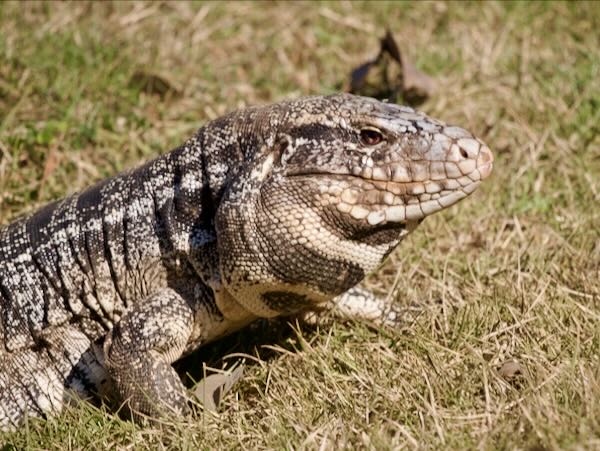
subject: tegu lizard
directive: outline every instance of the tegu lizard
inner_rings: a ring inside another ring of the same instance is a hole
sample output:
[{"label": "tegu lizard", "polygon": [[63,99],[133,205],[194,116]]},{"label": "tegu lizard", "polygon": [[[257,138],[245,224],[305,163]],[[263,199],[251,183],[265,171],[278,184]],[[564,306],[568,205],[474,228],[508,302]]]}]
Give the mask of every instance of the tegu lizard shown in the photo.
[{"label": "tegu lizard", "polygon": [[491,172],[493,158],[490,149],[468,131],[442,123],[412,109],[358,96],[342,94],[310,97],[236,111],[206,124],[181,146],[137,168],[102,181],[81,192],[52,203],[0,229],[0,429],[18,426],[26,414],[36,417],[58,412],[72,395],[87,398],[113,390],[137,415],[184,414],[189,411],[187,393],[172,363],[207,343],[241,328],[257,319],[293,314],[333,304],[343,314],[392,325],[399,321],[398,309],[364,290],[356,288],[425,217],[452,205],[471,194]]}]

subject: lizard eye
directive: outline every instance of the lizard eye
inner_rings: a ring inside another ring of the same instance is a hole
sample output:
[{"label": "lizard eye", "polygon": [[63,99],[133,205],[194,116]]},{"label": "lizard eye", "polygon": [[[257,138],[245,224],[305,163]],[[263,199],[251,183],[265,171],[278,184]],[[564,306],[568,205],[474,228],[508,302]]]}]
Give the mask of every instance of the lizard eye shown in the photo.
[{"label": "lizard eye", "polygon": [[360,139],[362,144],[366,146],[374,146],[382,142],[384,138],[383,134],[378,130],[374,128],[363,128],[360,132]]}]

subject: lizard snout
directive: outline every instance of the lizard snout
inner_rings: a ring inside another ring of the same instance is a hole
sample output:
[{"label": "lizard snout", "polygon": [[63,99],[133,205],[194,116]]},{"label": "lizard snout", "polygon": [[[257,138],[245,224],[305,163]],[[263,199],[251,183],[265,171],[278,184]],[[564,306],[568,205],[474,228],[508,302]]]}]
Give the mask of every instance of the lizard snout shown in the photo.
[{"label": "lizard snout", "polygon": [[477,158],[477,168],[481,175],[482,180],[486,178],[491,174],[493,166],[493,162],[494,158],[490,148],[485,145],[482,145],[479,154]]}]

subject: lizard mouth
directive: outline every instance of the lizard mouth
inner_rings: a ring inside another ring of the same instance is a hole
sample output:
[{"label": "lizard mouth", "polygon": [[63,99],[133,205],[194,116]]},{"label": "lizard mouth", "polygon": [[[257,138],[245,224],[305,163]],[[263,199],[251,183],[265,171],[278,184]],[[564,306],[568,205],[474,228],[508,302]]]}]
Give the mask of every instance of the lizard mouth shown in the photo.
[{"label": "lizard mouth", "polygon": [[401,223],[406,224],[421,220],[434,213],[451,206],[475,191],[482,181],[490,175],[493,167],[493,155],[487,146],[481,144],[476,155],[456,162],[452,161],[407,162],[406,164],[394,164],[383,167],[355,167],[350,170],[330,171],[325,168],[305,169],[287,175],[310,178],[317,183],[322,202],[327,205],[333,205],[339,211],[359,221],[365,221],[372,226],[390,223]]},{"label": "lizard mouth", "polygon": [[322,172],[310,172],[312,173],[294,174],[295,177],[302,177],[317,182],[321,201],[327,205],[333,205],[340,213],[348,214],[356,220],[365,220],[370,226],[380,226],[388,224],[393,228],[393,223],[417,223],[429,215],[448,207],[469,195],[480,185],[482,179],[474,180],[466,176],[455,179],[447,179],[412,182],[399,182],[374,180],[348,174],[334,174]]}]

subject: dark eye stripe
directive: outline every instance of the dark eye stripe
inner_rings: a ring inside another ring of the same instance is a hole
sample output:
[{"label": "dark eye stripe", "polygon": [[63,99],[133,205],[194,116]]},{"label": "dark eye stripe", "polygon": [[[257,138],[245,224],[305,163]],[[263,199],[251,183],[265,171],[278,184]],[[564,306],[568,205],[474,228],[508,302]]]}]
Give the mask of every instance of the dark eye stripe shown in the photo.
[{"label": "dark eye stripe", "polygon": [[330,140],[336,136],[339,131],[336,129],[323,124],[314,123],[310,123],[291,129],[289,133],[292,137],[300,137],[305,139],[320,140]]}]

